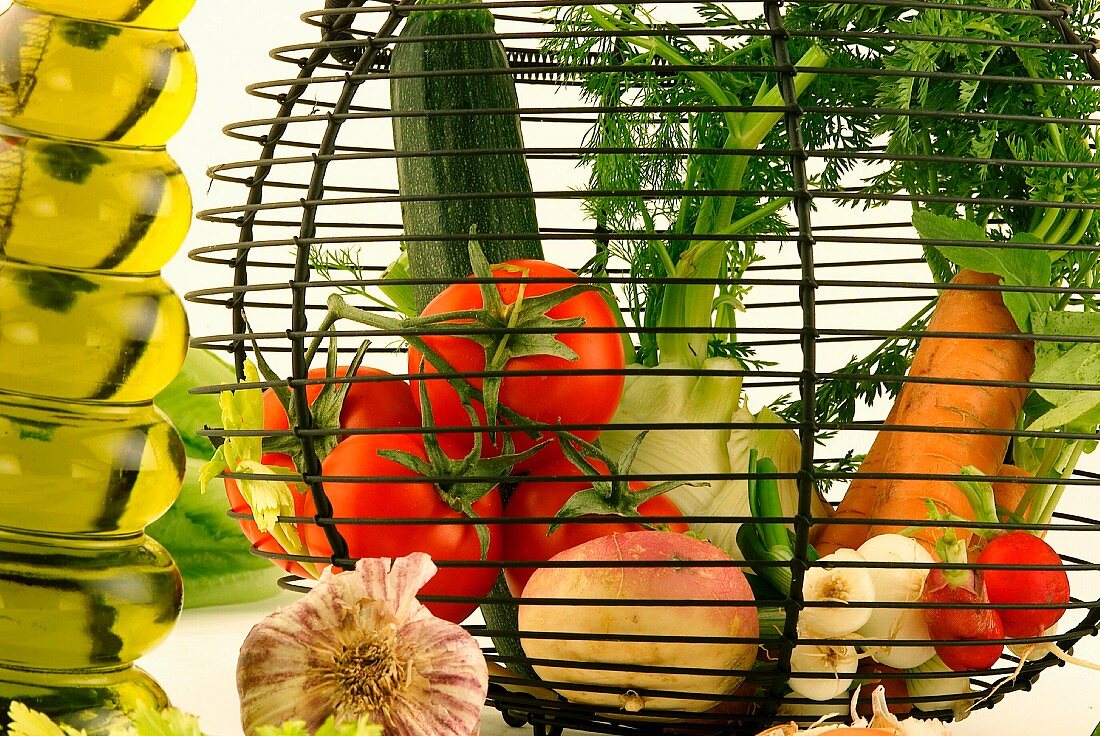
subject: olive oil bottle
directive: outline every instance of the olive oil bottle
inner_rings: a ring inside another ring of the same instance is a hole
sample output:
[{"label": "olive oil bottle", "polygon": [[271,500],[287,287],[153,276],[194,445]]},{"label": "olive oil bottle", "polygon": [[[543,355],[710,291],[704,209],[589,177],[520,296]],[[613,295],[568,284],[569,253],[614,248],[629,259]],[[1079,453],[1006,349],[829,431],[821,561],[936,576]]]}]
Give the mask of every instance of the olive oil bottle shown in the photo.
[{"label": "olive oil bottle", "polygon": [[0,723],[14,699],[93,733],[105,733],[140,702],[163,707],[168,699],[156,683],[132,664],[170,633],[182,605],[182,586],[178,570],[165,550],[143,533],[144,528],[168,509],[180,490],[185,462],[181,439],[151,400],[177,374],[186,350],[187,324],[181,300],[158,273],[183,243],[191,218],[190,192],[181,171],[164,148],[191,111],[196,91],[195,64],[177,28],[195,0],[18,0],[0,16]]}]

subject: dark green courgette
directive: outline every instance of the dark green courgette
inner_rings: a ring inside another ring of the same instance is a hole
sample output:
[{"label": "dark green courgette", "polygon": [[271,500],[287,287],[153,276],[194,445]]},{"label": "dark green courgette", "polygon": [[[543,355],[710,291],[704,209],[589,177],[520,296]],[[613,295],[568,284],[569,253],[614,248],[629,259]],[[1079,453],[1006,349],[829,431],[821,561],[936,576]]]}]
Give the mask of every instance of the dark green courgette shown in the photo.
[{"label": "dark green courgette", "polygon": [[[494,19],[489,9],[451,9],[448,5],[469,0],[422,0],[416,4],[438,6],[430,10],[413,10],[400,35],[403,40],[394,44],[391,62],[391,102],[400,194],[418,200],[401,202],[405,235],[425,238],[406,242],[411,277],[454,282],[471,274],[467,239],[437,240],[432,237],[476,234],[517,234],[517,239],[480,239],[480,244],[490,263],[520,258],[542,259],[530,174],[522,151],[523,144],[518,113],[483,113],[487,110],[515,110],[518,105],[513,76],[500,71],[508,68],[504,47],[499,40],[460,37],[495,33]],[[447,283],[415,286],[417,309],[422,309]]]}]

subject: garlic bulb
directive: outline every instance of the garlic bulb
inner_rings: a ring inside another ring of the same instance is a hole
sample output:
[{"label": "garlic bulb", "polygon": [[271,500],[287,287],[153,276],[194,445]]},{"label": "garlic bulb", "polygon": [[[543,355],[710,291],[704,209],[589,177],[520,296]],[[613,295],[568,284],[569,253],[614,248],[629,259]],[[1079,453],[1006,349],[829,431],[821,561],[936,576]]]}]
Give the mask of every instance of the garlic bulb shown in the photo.
[{"label": "garlic bulb", "polygon": [[434,617],[414,596],[437,571],[427,554],[416,553],[394,560],[381,558],[361,560],[354,570],[336,574],[326,571],[314,589],[296,602],[272,614],[252,629],[242,646],[238,663],[237,678],[244,731],[251,736],[262,725],[302,719],[311,731],[333,715],[339,723],[367,716],[389,736],[470,736],[477,732],[488,682],[487,666],[477,642],[462,627]]}]

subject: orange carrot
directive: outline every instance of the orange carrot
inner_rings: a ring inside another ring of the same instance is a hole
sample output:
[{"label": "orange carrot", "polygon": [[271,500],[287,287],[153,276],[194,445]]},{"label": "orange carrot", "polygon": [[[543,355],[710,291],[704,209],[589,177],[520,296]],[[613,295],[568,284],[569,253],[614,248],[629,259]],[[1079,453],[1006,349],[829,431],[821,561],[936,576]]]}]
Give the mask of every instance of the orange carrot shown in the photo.
[{"label": "orange carrot", "polygon": [[[995,501],[997,506],[1008,511],[1015,511],[1026,493],[1032,487],[1032,483],[1020,482],[996,482],[992,484]],[[1030,479],[1034,476],[1021,468],[1011,464],[1003,464],[997,472],[997,475],[1008,477],[1018,477],[1024,479]],[[1002,516],[1000,520],[1005,521],[1011,520],[1006,516]],[[1022,509],[1021,513],[1025,514],[1029,509]]]},{"label": "orange carrot", "polygon": [[[987,385],[996,382],[1024,382],[1030,378],[1034,361],[1031,341],[996,338],[926,337],[921,340],[908,374],[912,378],[938,378],[965,381],[972,385],[905,383],[884,426],[960,430],[956,432],[880,431],[861,469],[860,473],[958,475],[964,466],[973,466],[989,476],[1000,470],[1010,437],[979,433],[983,430],[1009,430],[1014,427],[1028,390],[1022,388]],[[838,509],[837,517],[869,520],[867,525],[823,525],[815,546],[823,555],[839,547],[857,547],[868,537],[901,530],[911,521],[929,518],[927,503],[930,499],[940,512],[973,520],[974,515],[964,494],[949,480],[868,479],[854,478]],[[987,334],[991,336],[1020,333],[997,291],[945,290],[940,297],[928,327],[928,332]],[[964,270],[953,279],[952,285],[998,285],[999,277]],[[916,536],[925,543],[933,543],[941,532],[929,527]]]}]

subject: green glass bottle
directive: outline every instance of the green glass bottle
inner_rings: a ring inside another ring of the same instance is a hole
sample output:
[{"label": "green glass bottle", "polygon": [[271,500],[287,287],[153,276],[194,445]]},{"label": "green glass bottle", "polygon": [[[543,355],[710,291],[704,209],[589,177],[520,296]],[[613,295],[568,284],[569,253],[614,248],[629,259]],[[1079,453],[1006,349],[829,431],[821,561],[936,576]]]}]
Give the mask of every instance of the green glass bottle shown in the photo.
[{"label": "green glass bottle", "polygon": [[187,323],[181,300],[158,273],[185,240],[191,217],[191,195],[180,169],[164,149],[190,113],[196,92],[195,63],[177,28],[195,0],[18,0],[0,16],[0,644],[0,715],[14,699],[93,733],[105,733],[140,702],[163,707],[168,699],[156,683],[132,664],[170,633],[182,606],[180,573],[165,550],[142,531],[171,506],[181,486],[185,460],[180,437],[151,400],[177,373],[186,352]]}]

